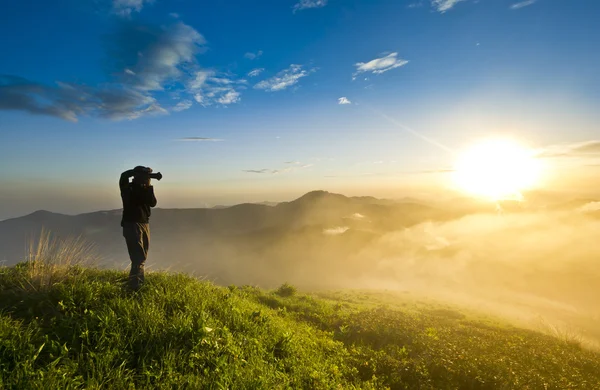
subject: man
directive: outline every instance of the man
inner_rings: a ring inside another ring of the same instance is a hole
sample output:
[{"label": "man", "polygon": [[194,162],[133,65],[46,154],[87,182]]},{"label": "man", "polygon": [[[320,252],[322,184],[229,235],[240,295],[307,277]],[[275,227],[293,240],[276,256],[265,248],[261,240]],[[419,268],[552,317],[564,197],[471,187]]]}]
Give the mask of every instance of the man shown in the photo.
[{"label": "man", "polygon": [[[138,166],[133,169],[123,172],[120,178],[119,183],[123,205],[123,212],[121,224],[126,242],[131,262],[131,268],[129,276],[129,284],[132,289],[138,290],[144,282],[144,264],[147,258],[148,253],[150,236],[149,223],[149,218],[151,214],[151,208],[156,206],[157,202],[154,193],[153,187],[150,183],[152,169],[147,167]],[[133,177],[132,183],[128,182],[130,177]]]}]

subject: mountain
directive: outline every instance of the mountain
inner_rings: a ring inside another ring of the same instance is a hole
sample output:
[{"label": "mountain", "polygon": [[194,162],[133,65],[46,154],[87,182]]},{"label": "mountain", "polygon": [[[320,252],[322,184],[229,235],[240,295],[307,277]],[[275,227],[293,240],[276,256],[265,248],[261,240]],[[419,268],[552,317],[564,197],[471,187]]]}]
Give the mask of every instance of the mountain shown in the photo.
[{"label": "mountain", "polygon": [[[448,217],[445,213],[423,204],[382,200],[370,197],[349,197],[324,191],[312,191],[295,200],[272,205],[248,203],[222,208],[176,209],[154,209],[151,219],[151,260],[158,268],[173,267],[177,269],[215,271],[214,277],[220,279],[224,274],[218,264],[224,262],[224,257],[235,255],[239,262],[261,263],[269,267],[278,262],[315,261],[328,252],[345,255],[388,231],[412,225],[427,220]],[[120,227],[121,210],[108,210],[71,216],[44,211],[37,211],[29,215],[0,222],[0,259],[9,265],[22,260],[25,256],[28,242],[37,238],[43,227],[57,237],[80,236],[94,244],[102,257],[104,265],[127,265],[128,258]]]}]

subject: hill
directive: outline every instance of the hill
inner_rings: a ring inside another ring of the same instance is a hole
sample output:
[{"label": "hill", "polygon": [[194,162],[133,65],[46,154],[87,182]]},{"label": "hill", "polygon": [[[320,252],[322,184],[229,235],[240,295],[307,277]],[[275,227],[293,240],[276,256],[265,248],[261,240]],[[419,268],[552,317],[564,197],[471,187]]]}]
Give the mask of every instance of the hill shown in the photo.
[{"label": "hill", "polygon": [[[343,258],[349,247],[356,248],[357,243],[364,243],[391,230],[401,228],[431,219],[442,219],[449,213],[443,213],[429,206],[417,203],[384,201],[369,197],[353,198],[324,191],[313,191],[293,201],[271,205],[246,203],[224,208],[176,209],[154,209],[151,220],[152,246],[150,262],[157,264],[163,269],[172,268],[180,271],[195,272],[200,270],[223,283],[241,282],[227,276],[228,270],[218,266],[219,262],[230,264],[230,259],[238,259],[242,265],[264,259],[269,263],[282,260],[281,252],[291,252],[285,242],[292,242],[300,248],[308,249],[313,248],[315,253],[302,253],[303,258],[314,258],[317,263],[326,260],[319,255],[318,248],[329,247]],[[0,222],[0,260],[9,266],[26,258],[27,241],[35,241],[43,227],[57,237],[79,236],[96,245],[105,266],[118,266],[128,263],[128,255],[123,240],[120,226],[121,210],[110,210],[71,216],[42,211],[38,211],[29,215]],[[338,227],[347,227],[350,231],[346,237],[339,237],[333,249],[331,239],[322,231]],[[294,259],[287,258],[286,263],[294,263]],[[363,237],[358,241],[354,240],[358,236]],[[257,282],[250,279],[242,282]]]},{"label": "hill", "polygon": [[284,285],[272,292],[252,287],[221,287],[180,274],[150,273],[143,289],[137,293],[128,292],[123,286],[126,273],[79,267],[42,269],[35,263],[23,263],[0,271],[0,388],[28,389],[33,388],[166,388],[329,389],[333,388],[398,389],[512,388],[531,389],[600,388],[600,355],[583,349],[577,343],[558,339],[457,311],[450,307],[420,302],[408,296],[353,292],[298,294],[292,286]]}]

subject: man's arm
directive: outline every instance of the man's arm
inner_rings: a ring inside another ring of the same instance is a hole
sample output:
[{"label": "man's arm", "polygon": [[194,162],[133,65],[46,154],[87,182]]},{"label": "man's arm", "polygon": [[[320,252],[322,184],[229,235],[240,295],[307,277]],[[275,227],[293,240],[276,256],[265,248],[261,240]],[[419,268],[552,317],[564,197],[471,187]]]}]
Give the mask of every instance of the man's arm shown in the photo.
[{"label": "man's arm", "polygon": [[151,207],[155,207],[157,204],[157,200],[154,194],[153,186],[148,186],[146,190],[146,204]]},{"label": "man's arm", "polygon": [[126,189],[129,184],[129,178],[133,176],[134,175],[134,171],[131,169],[122,173],[119,180],[119,186],[121,190]]}]

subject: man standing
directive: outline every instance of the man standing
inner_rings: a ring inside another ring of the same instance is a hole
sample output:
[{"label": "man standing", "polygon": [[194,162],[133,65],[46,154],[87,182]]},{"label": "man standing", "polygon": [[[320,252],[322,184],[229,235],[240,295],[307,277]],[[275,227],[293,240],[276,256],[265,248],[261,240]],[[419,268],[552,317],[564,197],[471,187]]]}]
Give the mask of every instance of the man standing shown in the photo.
[{"label": "man standing", "polygon": [[[134,290],[138,290],[144,282],[144,264],[147,258],[150,237],[149,222],[149,218],[151,214],[151,208],[156,206],[157,202],[154,193],[153,187],[150,183],[152,169],[147,167],[138,166],[133,169],[122,173],[119,182],[120,189],[123,206],[123,212],[121,224],[126,242],[131,262],[131,268],[129,276],[129,286]],[[133,177],[132,183],[128,182],[130,177]]]}]

